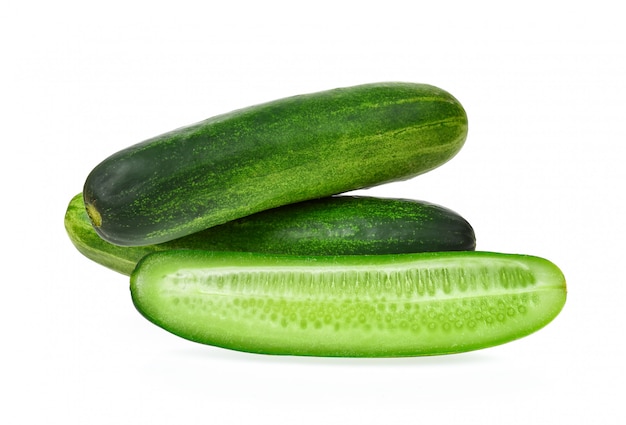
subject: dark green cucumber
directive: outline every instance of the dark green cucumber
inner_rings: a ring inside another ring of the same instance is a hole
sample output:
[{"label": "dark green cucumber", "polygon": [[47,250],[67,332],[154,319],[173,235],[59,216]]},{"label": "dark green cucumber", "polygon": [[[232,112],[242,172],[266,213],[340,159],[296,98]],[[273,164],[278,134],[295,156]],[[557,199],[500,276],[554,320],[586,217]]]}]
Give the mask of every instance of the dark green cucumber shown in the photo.
[{"label": "dark green cucumber", "polygon": [[467,134],[467,117],[461,104],[447,92],[432,86],[408,83],[376,83],[291,97],[231,112],[150,139],[113,154],[94,168],[87,178],[83,190],[85,204],[96,230],[106,240],[117,245],[132,246],[161,243],[264,210],[301,201],[323,197],[393,181],[407,179],[436,168],[450,159],[461,149]]},{"label": "dark green cucumber", "polygon": [[111,269],[129,275],[139,260],[150,252],[171,249],[199,249],[221,251],[241,251],[301,255],[351,255],[438,251],[475,250],[475,236],[471,225],[462,217],[449,209],[429,203],[409,200],[352,196],[336,196],[292,204],[257,213],[180,238],[159,244],[133,247],[121,247],[103,240],[94,230],[85,210],[82,194],[78,194],[69,203],[65,217],[65,227],[72,242],[83,255]]},{"label": "dark green cucumber", "polygon": [[317,356],[386,357],[428,355],[455,353],[484,348],[508,342],[530,334],[543,327],[559,314],[566,300],[565,277],[553,263],[538,257],[473,251],[365,256],[300,257],[250,253],[217,253],[188,250],[157,252],[144,257],[131,275],[131,296],[138,311],[150,321],[175,335],[197,342],[241,351],[270,354]]}]

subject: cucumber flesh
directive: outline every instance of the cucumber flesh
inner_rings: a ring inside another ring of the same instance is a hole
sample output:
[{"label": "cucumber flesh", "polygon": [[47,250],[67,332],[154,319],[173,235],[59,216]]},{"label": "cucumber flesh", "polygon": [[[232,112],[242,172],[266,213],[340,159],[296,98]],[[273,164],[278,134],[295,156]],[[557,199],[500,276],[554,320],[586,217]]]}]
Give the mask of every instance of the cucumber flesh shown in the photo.
[{"label": "cucumber flesh", "polygon": [[174,334],[191,341],[247,352],[284,355],[357,357],[390,357],[447,354],[480,349],[508,342],[533,333],[553,320],[563,308],[566,298],[565,277],[556,265],[540,257],[474,251],[362,256],[306,257],[187,250],[157,252],[144,257],[131,275],[131,296],[138,311],[153,323]]}]

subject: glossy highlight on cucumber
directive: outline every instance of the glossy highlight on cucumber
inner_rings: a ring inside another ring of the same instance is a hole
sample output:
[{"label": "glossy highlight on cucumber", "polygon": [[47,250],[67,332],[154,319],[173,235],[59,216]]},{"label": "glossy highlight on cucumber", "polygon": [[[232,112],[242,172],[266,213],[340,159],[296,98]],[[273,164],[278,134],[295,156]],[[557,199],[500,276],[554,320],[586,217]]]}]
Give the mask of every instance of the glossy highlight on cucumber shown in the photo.
[{"label": "glossy highlight on cucumber", "polygon": [[441,251],[474,250],[477,244],[472,226],[462,216],[447,208],[426,202],[413,200],[342,195],[301,202],[261,212],[164,243],[144,246],[124,247],[109,243],[100,237],[94,229],[86,212],[82,194],[77,194],[69,203],[64,220],[67,234],[78,251],[93,261],[124,274],[129,275],[142,257],[152,252],[170,249],[200,249],[218,251],[236,251],[302,255],[354,255]]},{"label": "glossy highlight on cucumber", "polygon": [[83,188],[84,201],[95,228],[102,238],[115,245],[136,246],[162,243],[265,210],[297,202],[324,197],[394,181],[408,179],[438,167],[456,155],[465,142],[468,127],[467,116],[461,104],[448,92],[430,85],[396,82],[361,85],[290,97],[230,112],[155,137],[122,150],[105,159],[89,173]]},{"label": "glossy highlight on cucumber", "polygon": [[176,335],[195,342],[246,352],[281,355],[348,357],[392,357],[449,354],[485,348],[515,340],[535,332],[553,320],[563,308],[566,298],[565,278],[557,266],[545,259],[533,256],[472,251],[363,256],[304,257],[250,253],[213,252],[188,250],[153,253],[143,258],[131,276],[131,296],[138,311],[151,322]]}]

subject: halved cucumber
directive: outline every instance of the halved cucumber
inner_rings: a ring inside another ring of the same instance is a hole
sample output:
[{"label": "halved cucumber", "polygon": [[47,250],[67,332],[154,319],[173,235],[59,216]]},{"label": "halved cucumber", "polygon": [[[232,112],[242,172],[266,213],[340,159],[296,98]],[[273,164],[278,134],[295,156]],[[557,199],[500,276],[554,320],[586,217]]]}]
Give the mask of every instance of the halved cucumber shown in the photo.
[{"label": "halved cucumber", "polygon": [[189,250],[159,252],[144,257],[131,275],[131,295],[136,308],[150,321],[172,333],[196,342],[248,352],[289,355],[322,356],[377,357],[430,355],[461,352],[497,345],[525,336],[545,326],[561,311],[566,299],[565,277],[555,265],[544,259],[531,256],[482,252],[453,252],[359,256],[303,257]]}]

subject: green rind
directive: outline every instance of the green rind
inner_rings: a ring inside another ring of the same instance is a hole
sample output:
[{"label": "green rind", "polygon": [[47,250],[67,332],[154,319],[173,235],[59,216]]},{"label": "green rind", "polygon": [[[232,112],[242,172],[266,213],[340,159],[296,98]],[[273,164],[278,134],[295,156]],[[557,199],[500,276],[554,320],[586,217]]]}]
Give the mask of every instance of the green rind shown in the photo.
[{"label": "green rind", "polygon": [[480,252],[457,252],[362,256],[304,257],[265,255],[250,253],[215,253],[204,251],[165,251],[144,256],[131,276],[131,296],[138,311],[151,322],[180,337],[200,343],[241,351],[265,354],[342,357],[392,357],[449,354],[481,349],[512,341],[537,331],[555,318],[564,306],[566,298],[565,278],[559,268],[547,260],[533,256]]},{"label": "green rind", "polygon": [[264,210],[296,202],[323,197],[393,181],[407,179],[436,168],[449,160],[461,149],[467,134],[467,116],[461,104],[447,92],[432,86],[408,83],[376,83],[292,97],[231,112],[153,138],[115,153],[94,168],[87,178],[83,190],[85,203],[94,216],[97,231],[105,240],[120,245],[133,246],[161,243]]},{"label": "green rind", "polygon": [[99,264],[108,268],[129,276],[139,260],[144,256],[148,254],[160,250],[158,245],[131,247],[125,247],[112,244],[102,239],[94,229],[88,216],[85,207],[82,194],[79,194],[72,198],[66,210],[64,221],[66,232],[70,240],[77,250],[86,257]]},{"label": "green rind", "polygon": [[94,261],[129,276],[137,262],[148,253],[170,249],[199,249],[219,251],[241,251],[298,255],[353,255],[437,251],[474,250],[476,244],[474,232],[470,224],[460,215],[446,208],[421,201],[354,196],[337,196],[301,202],[261,212],[181,238],[159,244],[134,247],[123,247],[107,242],[96,233],[86,213],[82,194],[78,194],[70,201],[65,216],[65,227],[70,240],[82,254]]}]

